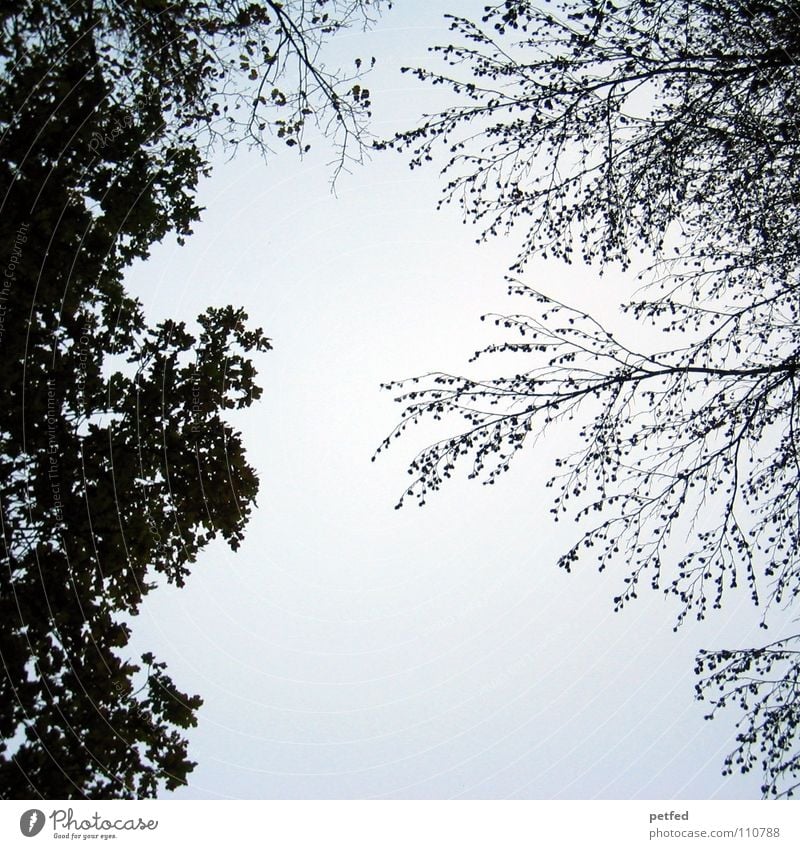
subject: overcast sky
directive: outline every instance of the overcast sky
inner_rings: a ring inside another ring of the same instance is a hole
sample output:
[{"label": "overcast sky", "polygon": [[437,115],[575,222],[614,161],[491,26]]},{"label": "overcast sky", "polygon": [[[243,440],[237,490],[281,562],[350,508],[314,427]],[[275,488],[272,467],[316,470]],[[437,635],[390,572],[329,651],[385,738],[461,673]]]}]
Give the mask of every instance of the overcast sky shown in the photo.
[{"label": "overcast sky", "polygon": [[[150,317],[192,318],[210,304],[242,304],[272,338],[275,349],[257,360],[265,397],[236,420],[262,482],[258,508],[237,555],[217,544],[204,551],[184,589],[161,588],[150,596],[137,622],[133,649],[154,650],[181,689],[204,696],[199,725],[189,733],[196,769],[178,798],[451,798],[757,798],[759,776],[721,778],[721,762],[731,746],[735,713],[704,723],[704,705],[693,700],[695,650],[762,643],[746,593],[731,594],[722,613],[672,632],[678,609],[673,600],[648,591],[622,615],[611,612],[626,566],[599,576],[589,561],[567,576],[554,562],[571,540],[572,528],[552,525],[545,482],[553,456],[569,445],[558,437],[522,453],[511,472],[493,488],[458,479],[421,508],[392,509],[406,482],[405,465],[433,432],[413,432],[373,464],[369,458],[400,412],[380,382],[438,369],[464,370],[470,354],[488,338],[480,313],[524,308],[508,299],[502,275],[515,256],[514,238],[476,246],[474,230],[460,222],[456,209],[434,210],[441,185],[435,168],[411,173],[401,154],[385,153],[339,180],[335,197],[329,189],[331,151],[320,145],[304,162],[282,151],[266,164],[254,154],[220,162],[200,192],[204,220],[183,248],[165,242],[128,279]],[[445,3],[401,0],[368,38],[358,33],[339,39],[337,50],[380,60],[370,80],[378,135],[410,125],[445,96],[441,89],[426,91],[397,69],[424,60],[426,46],[446,38]],[[612,315],[631,280],[598,278],[594,269],[534,263],[526,280],[564,299]],[[458,11],[480,10],[483,4],[458,2]]]}]

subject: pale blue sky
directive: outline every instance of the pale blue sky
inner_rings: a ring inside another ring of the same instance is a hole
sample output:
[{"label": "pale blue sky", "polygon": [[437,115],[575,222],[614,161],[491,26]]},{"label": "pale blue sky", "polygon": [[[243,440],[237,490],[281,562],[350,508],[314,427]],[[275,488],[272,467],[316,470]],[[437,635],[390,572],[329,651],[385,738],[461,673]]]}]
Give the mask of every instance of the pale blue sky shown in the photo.
[{"label": "pale blue sky", "polygon": [[[179,687],[205,697],[198,728],[190,732],[192,756],[199,764],[179,798],[511,797],[516,798],[751,798],[758,795],[758,777],[720,777],[735,715],[704,723],[704,705],[693,702],[693,661],[697,648],[761,642],[746,594],[731,595],[723,612],[673,633],[676,604],[649,592],[622,615],[611,611],[625,568],[599,576],[589,562],[568,576],[554,566],[572,528],[552,526],[544,483],[560,437],[523,454],[507,477],[491,489],[457,479],[423,508],[392,509],[406,481],[405,465],[430,432],[413,433],[373,465],[369,456],[395,422],[399,409],[378,383],[436,369],[464,370],[468,356],[488,338],[480,313],[516,308],[506,297],[503,273],[515,253],[512,238],[480,246],[455,209],[435,211],[440,186],[436,168],[411,173],[402,155],[384,154],[339,180],[336,197],[328,189],[330,151],[320,145],[304,162],[282,151],[266,165],[252,154],[219,165],[201,190],[204,219],[184,248],[166,243],[130,275],[130,288],[144,300],[149,317],[197,315],[207,304],[241,303],[273,339],[275,349],[258,361],[265,398],[237,420],[262,483],[258,511],[236,556],[219,544],[205,550],[184,589],[154,592],[136,623],[135,646],[156,650]],[[336,49],[380,59],[370,81],[378,134],[408,125],[441,100],[442,90],[426,91],[396,68],[424,60],[425,46],[447,37],[441,16],[452,4],[401,0],[372,35],[342,38]],[[598,279],[594,270],[534,263],[527,279],[567,300],[613,315],[627,279]],[[458,2],[458,11],[480,10],[482,4]]]}]

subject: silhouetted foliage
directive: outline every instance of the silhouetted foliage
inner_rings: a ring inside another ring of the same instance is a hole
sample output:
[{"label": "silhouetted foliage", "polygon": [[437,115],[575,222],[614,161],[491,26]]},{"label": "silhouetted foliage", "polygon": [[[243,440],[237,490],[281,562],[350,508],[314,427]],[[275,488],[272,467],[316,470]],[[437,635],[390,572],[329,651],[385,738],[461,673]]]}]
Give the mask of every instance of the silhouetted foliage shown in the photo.
[{"label": "silhouetted foliage", "polygon": [[129,623],[159,572],[180,586],[202,547],[219,534],[237,548],[258,489],[258,478],[246,461],[240,437],[221,416],[226,408],[246,406],[260,394],[246,352],[270,347],[259,331],[245,331],[242,311],[210,310],[198,319],[202,329],[197,339],[174,321],[138,332],[126,353],[127,367],[102,377],[105,353],[89,338],[76,371],[91,378],[97,394],[76,407],[69,396],[81,387],[69,365],[76,351],[55,352],[56,366],[20,417],[27,426],[24,445],[11,454],[9,439],[2,459],[8,470],[3,490],[4,552],[9,569],[3,575],[4,662],[2,723],[8,757],[0,761],[3,787],[15,797],[38,795],[51,798],[154,795],[161,781],[170,789],[182,783],[193,765],[186,757],[186,741],[175,729],[193,726],[201,698],[180,693],[150,653],[144,657],[145,669],[122,654],[129,637]]},{"label": "silhouetted foliage", "polygon": [[698,698],[710,698],[714,707],[706,718],[711,719],[717,710],[731,704],[739,707],[745,715],[738,724],[737,747],[725,760],[724,774],[730,774],[735,770],[747,773],[754,768],[760,768],[764,777],[763,794],[776,797],[791,797],[800,787],[800,782],[786,779],[797,776],[800,765],[800,755],[796,750],[796,737],[800,713],[800,651],[797,647],[800,637],[793,636],[759,648],[734,651],[726,650],[712,652],[700,651],[696,672],[700,675],[707,673],[696,686]]},{"label": "silhouetted foliage", "polygon": [[[800,72],[796,55],[800,18],[790,3],[687,0],[585,0],[549,3],[508,0],[487,9],[481,23],[453,17],[454,44],[433,49],[446,70],[414,69],[418,78],[451,88],[462,101],[383,145],[412,150],[412,168],[445,151],[446,197],[484,227],[483,238],[523,229],[509,291],[534,297],[538,312],[488,317],[513,336],[475,354],[511,354],[512,372],[486,379],[439,373],[390,384],[405,406],[401,422],[380,448],[420,419],[459,416],[466,426],[422,450],[410,465],[411,483],[403,497],[424,499],[466,461],[470,476],[492,485],[522,447],[569,420],[579,425],[580,447],[559,461],[552,480],[555,519],[571,514],[583,530],[559,563],[569,570],[578,559],[593,558],[601,569],[621,561],[631,568],[615,603],[617,609],[636,596],[642,581],[679,597],[678,625],[690,610],[700,619],[741,582],[764,608],[792,602],[800,591],[800,489],[798,367],[800,328],[798,225],[800,218]],[[766,678],[765,658],[779,658],[774,647],[706,655],[707,690],[719,683],[754,698],[740,702],[750,724],[728,766],[752,767],[751,746],[763,746],[766,795],[790,794],[799,773],[797,726],[769,700],[794,689],[794,666],[776,683]],[[645,256],[644,296],[623,308],[635,322],[665,332],[669,347],[660,350],[652,332],[627,342],[585,313],[535,291],[519,279],[533,255],[628,267],[637,252]],[[737,690],[749,670],[761,683]],[[737,663],[707,666],[709,658],[735,657]]]},{"label": "silhouetted foliage", "polygon": [[218,536],[236,550],[255,502],[259,481],[225,412],[246,407],[261,396],[251,356],[271,346],[261,330],[247,328],[247,315],[232,307],[208,309],[194,331],[175,319],[148,326],[140,305],[123,288],[124,268],[170,232],[184,238],[200,215],[194,193],[215,145],[253,144],[266,152],[272,138],[304,152],[309,121],[333,138],[339,169],[360,156],[370,95],[358,82],[364,63],[355,59],[352,74],[327,69],[321,51],[325,41],[344,27],[365,23],[377,4],[368,0],[292,0],[288,2],[124,2],[14,0],[0,12],[0,386],[0,461],[3,567],[0,576],[0,617],[5,625],[0,651],[0,791],[4,796],[58,798],[148,797],[186,782],[192,767],[182,730],[194,725],[201,697],[180,692],[152,652],[137,660],[126,655],[131,619],[158,576],[181,586],[202,547]]}]

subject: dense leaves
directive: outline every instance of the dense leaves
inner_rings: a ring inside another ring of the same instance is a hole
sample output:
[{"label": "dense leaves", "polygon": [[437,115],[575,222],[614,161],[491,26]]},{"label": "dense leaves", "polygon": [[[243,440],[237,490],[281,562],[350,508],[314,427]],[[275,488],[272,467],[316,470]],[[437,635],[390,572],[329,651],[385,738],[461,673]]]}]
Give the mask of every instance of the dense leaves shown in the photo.
[{"label": "dense leaves", "polygon": [[24,449],[2,459],[10,467],[2,495],[6,570],[3,576],[3,730],[9,757],[0,763],[4,791],[18,797],[153,796],[162,782],[170,790],[182,783],[193,764],[186,758],[187,743],[176,730],[194,725],[201,698],[181,693],[152,655],[144,657],[145,666],[126,657],[130,621],[159,572],[180,586],[202,547],[219,534],[237,548],[259,487],[257,477],[246,461],[240,437],[220,416],[225,407],[245,406],[259,394],[247,352],[269,348],[261,333],[244,331],[245,314],[228,308],[199,317],[203,330],[197,339],[172,321],[142,332],[126,355],[129,367],[101,377],[104,352],[89,342],[81,365],[103,389],[95,404],[77,410],[68,403],[75,376],[54,368],[47,379],[46,410],[25,407],[23,420],[29,424]]},{"label": "dense leaves", "polygon": [[235,307],[209,308],[192,327],[176,319],[149,326],[140,305],[124,289],[124,268],[170,232],[185,238],[200,213],[194,194],[215,146],[252,144],[267,152],[273,139],[304,152],[307,128],[316,124],[333,138],[339,168],[360,155],[370,96],[358,81],[367,64],[354,60],[352,73],[326,69],[322,48],[331,35],[350,25],[366,25],[377,4],[364,0],[293,0],[289,2],[124,2],[14,0],[4,4],[0,19],[0,464],[2,671],[0,678],[0,793],[11,798],[144,798],[181,785],[193,767],[183,730],[195,724],[201,697],[181,692],[152,652],[135,659],[127,649],[133,617],[158,579],[182,585],[202,548],[218,536],[236,550],[255,504],[259,481],[225,412],[247,407],[260,396],[253,356],[270,348],[269,340]]},{"label": "dense leaves", "polygon": [[[423,449],[412,462],[406,497],[424,499],[466,462],[469,476],[492,484],[520,451],[558,423],[574,422],[579,448],[559,460],[552,480],[555,519],[572,515],[581,531],[559,562],[567,570],[580,559],[593,559],[601,568],[625,562],[630,570],[615,601],[617,609],[636,596],[643,582],[679,597],[678,625],[691,610],[698,618],[721,606],[729,589],[744,583],[767,624],[771,607],[792,602],[800,591],[800,486],[798,368],[800,325],[798,226],[800,211],[798,96],[800,74],[795,49],[800,33],[800,19],[789,3],[685,0],[583,0],[548,4],[511,0],[487,9],[482,22],[452,18],[453,44],[433,49],[444,69],[415,69],[416,76],[450,88],[461,97],[455,105],[384,144],[412,151],[412,167],[445,153],[445,201],[455,201],[484,228],[483,237],[522,230],[510,292],[535,299],[534,313],[489,316],[509,336],[475,355],[501,357],[505,371],[488,379],[437,373],[392,384],[405,408],[401,422],[380,449],[419,419],[461,418],[463,427]],[[626,306],[629,327],[612,333],[588,315],[535,291],[522,278],[527,260],[535,255],[608,267],[644,258],[642,297]],[[741,703],[753,724],[739,743],[763,746],[764,793],[790,793],[800,773],[796,724],[776,718],[771,701]],[[740,665],[712,666],[710,684],[744,681],[748,669],[767,686],[764,649],[736,652]],[[727,766],[752,767],[751,749],[740,750]],[[784,695],[797,673],[787,670],[777,690]]]}]

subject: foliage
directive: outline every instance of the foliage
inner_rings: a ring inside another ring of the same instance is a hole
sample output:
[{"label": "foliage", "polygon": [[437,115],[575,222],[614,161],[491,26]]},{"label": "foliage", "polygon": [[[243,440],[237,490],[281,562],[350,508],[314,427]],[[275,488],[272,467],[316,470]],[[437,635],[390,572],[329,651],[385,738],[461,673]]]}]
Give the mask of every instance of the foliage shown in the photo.
[{"label": "foliage", "polygon": [[[326,67],[324,45],[336,34],[354,25],[368,26],[388,0],[290,0],[286,2],[231,0],[135,0],[129,3],[51,0],[17,0],[6,8],[0,33],[0,51],[6,74],[24,96],[8,120],[30,126],[32,116],[36,132],[49,113],[38,111],[38,100],[46,97],[59,111],[72,100],[82,99],[87,109],[84,122],[77,122],[73,132],[91,136],[95,151],[117,164],[126,159],[126,137],[134,133],[141,155],[168,159],[182,177],[189,166],[203,171],[209,144],[216,141],[235,146],[245,143],[269,152],[270,137],[306,151],[304,132],[309,123],[319,125],[338,145],[340,165],[360,156],[370,107],[369,90],[358,84],[367,65],[355,57],[352,72]],[[186,203],[180,182],[173,180],[154,193],[154,200],[174,208],[176,227],[186,226],[191,207]],[[37,138],[37,152],[45,140],[58,147],[71,147],[76,139],[45,130],[46,138]],[[132,132],[113,132],[123,127]]]},{"label": "foliage", "polygon": [[333,138],[339,169],[361,154],[370,94],[358,84],[363,63],[355,59],[353,73],[327,69],[322,51],[325,42],[348,25],[365,24],[380,4],[366,0],[292,0],[288,3],[136,0],[127,3],[14,0],[0,14],[0,219],[0,387],[0,512],[3,549],[0,596],[4,633],[0,649],[0,790],[4,796],[56,798],[148,797],[183,784],[192,767],[183,730],[195,724],[201,697],[182,693],[152,652],[135,661],[126,654],[132,618],[158,576],[182,586],[201,549],[218,536],[236,550],[254,506],[259,483],[225,411],[246,408],[261,395],[252,356],[271,347],[261,330],[248,329],[246,313],[231,307],[209,309],[199,317],[197,332],[176,319],[149,326],[141,305],[124,291],[123,270],[169,232],[185,238],[200,214],[194,195],[215,145],[253,144],[268,153],[271,138],[305,152],[305,128],[315,123]]},{"label": "foliage", "polygon": [[[430,159],[437,143],[447,150],[445,199],[458,201],[466,215],[484,224],[485,236],[495,235],[518,223],[526,228],[515,270],[532,254],[627,264],[634,249],[661,250],[672,225],[680,230],[680,250],[687,261],[715,264],[728,260],[743,271],[750,263],[777,262],[785,249],[798,187],[793,165],[800,136],[794,46],[800,23],[790,4],[691,0],[586,0],[559,3],[555,12],[548,3],[509,0],[487,10],[483,22],[491,32],[466,19],[453,17],[451,27],[459,43],[433,49],[449,67],[471,72],[468,80],[421,68],[413,71],[420,79],[451,87],[467,101],[426,119],[419,127],[397,136],[390,145],[413,148],[412,167]],[[728,269],[722,266],[714,283],[725,288]],[[703,278],[704,294],[715,287]]]},{"label": "foliage", "polygon": [[731,704],[739,706],[745,715],[738,724],[737,749],[725,758],[724,774],[731,774],[735,768],[745,773],[759,766],[764,777],[763,794],[775,797],[792,797],[800,786],[799,781],[786,781],[790,777],[796,777],[800,763],[800,754],[795,749],[796,730],[800,719],[800,653],[797,648],[799,637],[793,636],[758,648],[744,650],[700,651],[696,672],[701,675],[707,673],[696,686],[698,698],[703,699],[708,693],[714,705],[707,719],[711,719],[717,710]]},{"label": "foliage", "polygon": [[[447,152],[445,202],[458,201],[466,216],[483,225],[483,238],[525,228],[509,287],[514,294],[534,297],[538,312],[489,317],[512,337],[475,355],[502,355],[513,371],[485,379],[437,373],[392,384],[405,408],[400,423],[379,450],[421,418],[460,417],[462,429],[424,448],[409,466],[412,480],[405,494],[423,500],[467,461],[470,476],[493,484],[521,448],[567,420],[578,424],[581,447],[556,463],[554,516],[573,515],[582,531],[559,563],[565,568],[592,557],[602,569],[621,560],[631,566],[615,607],[635,597],[642,581],[679,597],[678,625],[690,610],[700,619],[741,582],[764,609],[793,601],[800,590],[800,551],[797,363],[799,331],[797,222],[800,218],[798,68],[794,52],[800,21],[788,3],[686,0],[582,0],[552,4],[509,0],[487,9],[481,25],[458,17],[452,19],[455,44],[433,49],[447,70],[414,69],[419,78],[452,88],[461,101],[383,145],[412,150],[412,167],[432,159],[440,146]],[[637,253],[645,256],[643,296],[624,307],[638,329],[635,342],[518,280],[532,255],[628,267]],[[739,743],[764,745],[765,794],[789,793],[800,771],[795,726],[777,721],[767,702],[741,702],[751,726]],[[739,651],[739,665],[714,665],[710,683],[734,683],[750,669],[764,677],[763,649]],[[730,760],[746,771],[753,764],[749,751]],[[665,335],[667,347],[661,350],[650,327]]]},{"label": "foliage", "polygon": [[[159,572],[180,587],[202,547],[219,535],[234,549],[239,545],[258,490],[258,478],[246,460],[241,438],[222,417],[225,408],[246,407],[261,394],[248,353],[270,348],[262,333],[245,329],[246,315],[229,307],[200,315],[201,334],[196,338],[171,320],[137,333],[126,355],[128,366],[104,376],[109,359],[93,338],[77,350],[57,350],[42,393],[22,410],[26,443],[14,452],[12,440],[5,441],[2,460],[6,475],[2,499],[5,558],[1,599],[5,629],[2,651],[3,737],[0,777],[6,793],[18,797],[73,798],[138,797],[155,795],[161,785],[174,790],[193,767],[179,730],[196,724],[195,712],[203,700],[178,691],[161,664],[148,653],[140,665],[125,657],[131,621]],[[89,383],[93,394],[80,391]]]}]

